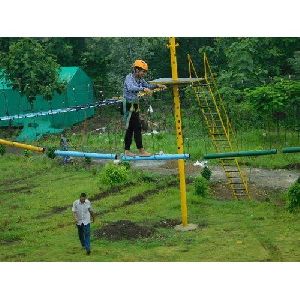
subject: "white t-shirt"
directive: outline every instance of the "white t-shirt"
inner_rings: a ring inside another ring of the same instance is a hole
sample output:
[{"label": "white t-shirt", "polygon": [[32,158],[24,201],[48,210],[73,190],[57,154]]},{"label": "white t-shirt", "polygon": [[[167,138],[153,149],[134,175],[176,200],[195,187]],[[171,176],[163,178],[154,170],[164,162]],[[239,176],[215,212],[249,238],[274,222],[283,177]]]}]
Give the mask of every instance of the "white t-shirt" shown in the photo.
[{"label": "white t-shirt", "polygon": [[83,203],[80,202],[80,199],[78,199],[73,202],[73,204],[72,211],[76,213],[77,225],[81,225],[82,223],[85,225],[89,224],[90,222],[90,214],[89,209],[92,210],[91,203],[88,199],[85,199],[85,202]]}]

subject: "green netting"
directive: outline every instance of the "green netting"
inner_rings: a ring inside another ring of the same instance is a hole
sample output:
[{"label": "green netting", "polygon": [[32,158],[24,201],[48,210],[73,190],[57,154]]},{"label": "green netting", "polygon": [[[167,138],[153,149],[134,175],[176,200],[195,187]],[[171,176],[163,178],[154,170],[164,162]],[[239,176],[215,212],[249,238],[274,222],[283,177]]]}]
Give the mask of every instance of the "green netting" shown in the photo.
[{"label": "green netting", "polygon": [[[37,96],[32,106],[31,106],[26,97],[21,96],[19,92],[10,88],[4,78],[0,79],[0,116],[12,115],[43,111],[92,103],[94,102],[94,97],[92,81],[80,67],[62,67],[59,71],[59,79],[66,82],[66,90],[60,95],[55,93],[51,101],[47,101],[42,96]],[[36,117],[28,119],[20,119],[9,121],[1,121],[0,126],[12,126],[23,127],[21,134],[16,138],[20,141],[32,141],[36,140],[45,134],[52,134],[60,132],[69,127],[86,119],[94,114],[94,108],[90,108],[82,111],[64,113],[53,115]]]},{"label": "green netting", "polygon": [[51,127],[51,122],[48,120],[34,120],[26,119],[23,124],[24,126],[21,132],[17,138],[15,139],[18,141],[26,141],[30,142],[31,141],[35,141],[42,137],[44,135],[61,133],[64,130]]}]

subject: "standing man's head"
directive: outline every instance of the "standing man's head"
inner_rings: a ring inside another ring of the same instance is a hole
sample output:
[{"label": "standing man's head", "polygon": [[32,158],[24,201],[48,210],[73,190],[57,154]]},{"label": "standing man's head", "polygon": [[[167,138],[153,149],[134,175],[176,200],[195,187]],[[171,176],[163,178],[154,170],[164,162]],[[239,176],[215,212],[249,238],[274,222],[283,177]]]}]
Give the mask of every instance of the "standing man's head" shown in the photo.
[{"label": "standing man's head", "polygon": [[148,65],[145,61],[141,60],[135,60],[134,64],[133,62],[133,67],[134,73],[137,78],[142,78],[147,73],[148,69]]},{"label": "standing man's head", "polygon": [[87,197],[86,193],[81,193],[80,196],[80,202],[83,203],[84,203]]}]

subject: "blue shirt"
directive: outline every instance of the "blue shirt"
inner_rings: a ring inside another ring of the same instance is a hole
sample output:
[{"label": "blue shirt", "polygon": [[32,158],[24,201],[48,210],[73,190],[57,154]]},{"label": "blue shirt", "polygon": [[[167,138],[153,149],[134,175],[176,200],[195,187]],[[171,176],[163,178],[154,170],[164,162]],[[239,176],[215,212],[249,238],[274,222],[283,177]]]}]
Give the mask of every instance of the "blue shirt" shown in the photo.
[{"label": "blue shirt", "polygon": [[157,85],[150,84],[148,83],[142,78],[139,79],[134,76],[132,72],[126,76],[124,83],[123,97],[129,102],[135,102],[138,96],[138,93],[144,90],[144,88],[153,89],[157,87]]}]

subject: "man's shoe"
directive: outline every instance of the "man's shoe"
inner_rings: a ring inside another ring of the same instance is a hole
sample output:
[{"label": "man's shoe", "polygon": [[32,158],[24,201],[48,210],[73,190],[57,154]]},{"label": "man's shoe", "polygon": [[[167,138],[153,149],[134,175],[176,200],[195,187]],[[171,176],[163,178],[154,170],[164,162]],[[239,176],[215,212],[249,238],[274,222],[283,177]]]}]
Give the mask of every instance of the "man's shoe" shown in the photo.
[{"label": "man's shoe", "polygon": [[125,156],[129,156],[133,157],[137,155],[127,150],[125,150],[125,154],[124,152]]},{"label": "man's shoe", "polygon": [[142,148],[139,148],[141,149],[137,149],[139,150],[139,154],[137,155],[142,156],[151,156],[152,154],[144,150],[146,149]]},{"label": "man's shoe", "polygon": [[146,151],[141,151],[139,154],[139,156],[152,156],[152,154]]},{"label": "man's shoe", "polygon": [[89,250],[87,250],[86,254],[87,252],[87,255],[90,255],[91,251]]}]

